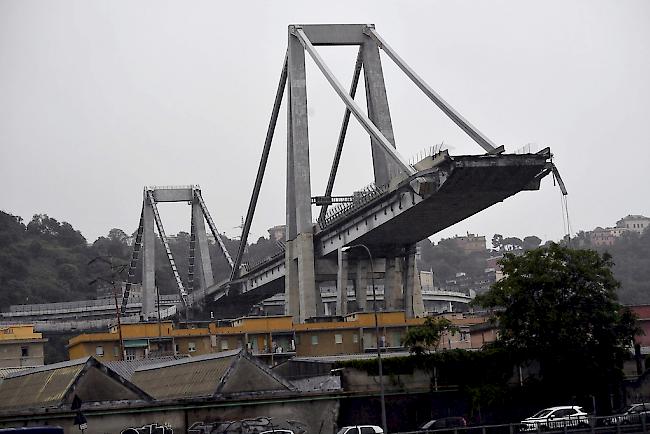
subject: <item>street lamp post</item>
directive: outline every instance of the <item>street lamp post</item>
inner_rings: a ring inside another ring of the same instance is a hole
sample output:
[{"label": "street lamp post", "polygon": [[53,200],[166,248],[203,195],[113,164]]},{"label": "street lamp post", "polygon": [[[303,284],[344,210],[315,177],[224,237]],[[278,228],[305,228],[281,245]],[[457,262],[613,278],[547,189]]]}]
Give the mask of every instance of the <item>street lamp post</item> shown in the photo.
[{"label": "street lamp post", "polygon": [[384,384],[383,377],[383,371],[381,355],[380,338],[378,320],[377,299],[374,278],[374,271],[373,258],[369,248],[363,244],[357,244],[344,247],[340,250],[343,252],[356,248],[361,248],[365,250],[368,255],[370,261],[371,275],[371,280],[373,299],[373,305],[376,341],[377,357],[379,374],[381,413],[381,417],[382,427],[385,434],[387,433],[387,424],[385,402]]}]

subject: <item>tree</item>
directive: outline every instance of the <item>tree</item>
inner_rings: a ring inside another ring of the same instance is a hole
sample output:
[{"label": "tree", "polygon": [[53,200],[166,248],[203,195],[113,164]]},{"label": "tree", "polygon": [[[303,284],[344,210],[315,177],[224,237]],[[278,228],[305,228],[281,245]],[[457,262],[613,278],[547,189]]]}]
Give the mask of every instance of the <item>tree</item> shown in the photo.
[{"label": "tree", "polygon": [[427,317],[423,325],[409,329],[405,339],[404,344],[410,348],[410,352],[420,355],[432,350],[437,351],[444,333],[448,333],[452,334],[458,332],[459,328],[453,324],[446,318],[439,318]]},{"label": "tree", "polygon": [[519,256],[505,254],[501,262],[505,278],[495,283],[488,292],[478,297],[476,302],[484,307],[494,309],[499,331],[498,345],[512,352],[520,361],[537,360],[540,365],[541,382],[553,389],[557,399],[564,391],[566,396],[577,393],[606,393],[603,388],[611,388],[622,379],[622,363],[629,354],[628,348],[637,331],[632,313],[618,303],[615,291],[619,286],[611,271],[613,264],[610,256],[590,250],[575,250],[553,243],[548,246],[529,251]]},{"label": "tree", "polygon": [[517,250],[521,250],[523,246],[523,244],[522,240],[516,237],[507,237],[502,240],[502,248],[507,251]]},{"label": "tree", "polygon": [[524,237],[523,242],[523,249],[526,250],[531,250],[539,247],[542,241],[539,237],[532,235],[534,236],[528,236]]},{"label": "tree", "polygon": [[500,251],[502,250],[503,236],[504,235],[498,234],[494,234],[493,238],[492,239],[492,245],[494,250]]},{"label": "tree", "polygon": [[107,238],[112,241],[121,243],[126,244],[126,243],[128,239],[128,235],[122,230],[118,228],[113,228],[109,230],[109,232]]}]

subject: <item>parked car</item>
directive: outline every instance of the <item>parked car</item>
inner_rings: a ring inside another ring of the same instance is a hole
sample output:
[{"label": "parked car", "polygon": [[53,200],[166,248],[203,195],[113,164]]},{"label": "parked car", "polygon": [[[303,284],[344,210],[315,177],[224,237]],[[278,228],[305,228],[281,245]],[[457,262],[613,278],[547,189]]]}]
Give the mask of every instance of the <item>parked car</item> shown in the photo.
[{"label": "parked car", "polygon": [[430,420],[419,427],[418,430],[423,431],[432,430],[436,430],[448,428],[462,428],[467,426],[466,420],[462,417],[446,417],[442,418]]},{"label": "parked car", "polygon": [[340,429],[337,434],[383,434],[383,430],[381,427],[372,425],[359,425],[355,426],[345,426]]},{"label": "parked car", "polygon": [[584,411],[582,407],[576,406],[557,406],[544,409],[540,411],[532,416],[521,421],[521,431],[530,431],[556,429],[562,429],[565,427],[589,427],[589,421],[588,414]]},{"label": "parked car", "polygon": [[626,406],[622,409],[620,413],[609,418],[605,419],[605,424],[609,425],[628,424],[639,424],[643,423],[642,417],[646,422],[650,422],[650,403],[637,403]]}]

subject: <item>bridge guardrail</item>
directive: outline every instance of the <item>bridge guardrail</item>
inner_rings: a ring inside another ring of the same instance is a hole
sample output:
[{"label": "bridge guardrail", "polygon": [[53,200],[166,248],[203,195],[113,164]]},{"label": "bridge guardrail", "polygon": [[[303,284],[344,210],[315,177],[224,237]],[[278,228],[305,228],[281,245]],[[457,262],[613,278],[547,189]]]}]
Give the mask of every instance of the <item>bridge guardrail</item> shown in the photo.
[{"label": "bridge guardrail", "polygon": [[377,186],[373,184],[370,184],[359,192],[355,192],[353,202],[341,204],[329,210],[328,211],[324,218],[318,220],[318,224],[321,230],[333,224],[337,221],[352,214],[373,200],[385,194],[388,190],[388,185]]}]

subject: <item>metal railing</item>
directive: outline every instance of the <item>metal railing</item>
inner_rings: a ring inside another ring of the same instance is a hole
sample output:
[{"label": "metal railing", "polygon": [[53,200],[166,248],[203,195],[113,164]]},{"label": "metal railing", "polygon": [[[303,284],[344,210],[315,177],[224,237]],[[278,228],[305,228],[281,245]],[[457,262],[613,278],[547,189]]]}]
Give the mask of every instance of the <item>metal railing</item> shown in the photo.
[{"label": "metal railing", "polygon": [[319,228],[323,229],[333,224],[341,219],[351,215],[375,199],[385,194],[388,190],[388,185],[377,186],[371,183],[360,191],[354,193],[352,202],[344,203],[328,210],[327,214],[322,219],[318,219]]},{"label": "metal railing", "polygon": [[612,434],[635,433],[648,433],[650,419],[642,416],[637,418],[617,421],[613,419],[622,416],[589,416],[586,421],[584,418],[552,419],[544,422],[523,424],[522,422],[503,424],[472,425],[463,427],[452,427],[412,431],[391,431],[391,434],[434,434],[438,433],[455,434],[493,434],[540,433],[549,434],[572,433],[595,433]]}]

